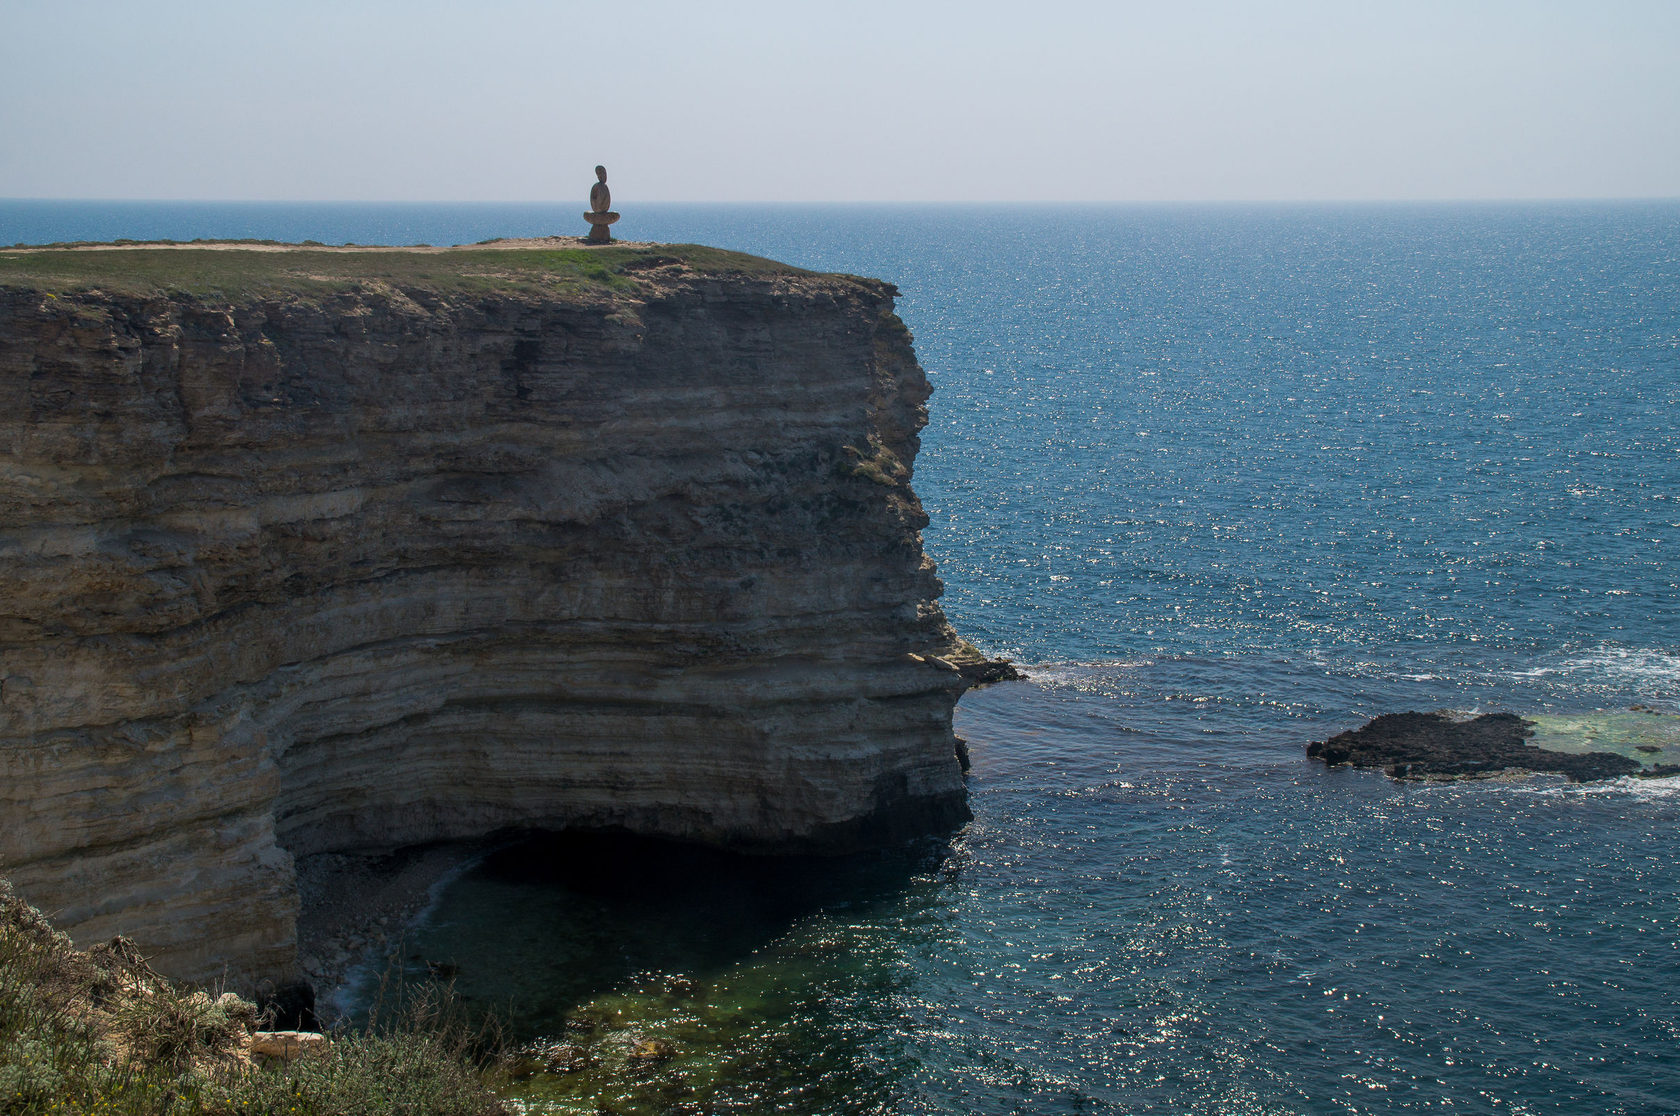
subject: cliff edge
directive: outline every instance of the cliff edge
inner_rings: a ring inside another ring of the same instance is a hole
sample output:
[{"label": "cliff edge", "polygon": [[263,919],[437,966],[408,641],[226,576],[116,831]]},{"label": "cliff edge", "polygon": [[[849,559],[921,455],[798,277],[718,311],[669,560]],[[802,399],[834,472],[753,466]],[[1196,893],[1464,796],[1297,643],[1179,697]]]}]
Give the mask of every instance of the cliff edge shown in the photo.
[{"label": "cliff edge", "polygon": [[296,976],[296,856],[477,836],[508,827],[617,829],[755,850],[840,851],[958,823],[967,813],[951,725],[963,648],[935,603],[941,587],[919,541],[926,518],[909,484],[929,389],[886,285],[686,245],[568,249],[528,243],[457,249],[355,250],[241,244],[0,251],[0,873],[79,940],[130,936],[167,975],[250,984]]}]

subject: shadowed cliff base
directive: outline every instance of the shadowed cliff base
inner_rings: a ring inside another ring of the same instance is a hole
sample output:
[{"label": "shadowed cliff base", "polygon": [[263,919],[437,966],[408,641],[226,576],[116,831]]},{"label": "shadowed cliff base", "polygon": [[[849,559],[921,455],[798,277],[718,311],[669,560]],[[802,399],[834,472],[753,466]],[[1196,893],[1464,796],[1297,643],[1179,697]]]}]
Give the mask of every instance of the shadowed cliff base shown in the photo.
[{"label": "shadowed cliff base", "polygon": [[[917,901],[949,870],[950,845],[937,838],[843,857],[757,857],[625,834],[537,834],[491,854],[449,889],[433,915],[406,940],[400,960],[404,980],[414,986],[449,983],[466,1006],[497,1015],[508,1039],[527,1051],[516,1094],[526,1098],[606,1096],[655,1084],[649,1075],[697,1086],[719,1072],[745,1080],[778,1067],[762,1063],[749,1032],[780,1016],[799,983],[789,977],[809,963],[833,964],[868,982],[891,977],[890,959],[840,945],[873,912]],[[724,1068],[716,1063],[714,1025],[739,1034],[741,1059]]]},{"label": "shadowed cliff base", "polygon": [[911,850],[921,839],[940,840],[957,831],[972,818],[964,793],[933,799],[911,799],[888,788],[880,793],[881,807],[871,815],[817,833],[740,844],[729,848],[641,836],[625,829],[542,832],[501,831],[480,840],[436,843],[375,853],[324,853],[297,859],[297,873],[301,902],[297,924],[300,969],[327,1020],[337,1019],[355,1008],[355,991],[401,954],[403,941],[462,874],[496,874],[516,865],[526,875],[558,874],[577,879],[665,879],[683,876],[690,866],[758,879],[807,878],[807,886],[842,888],[855,869],[856,850],[891,850],[884,856],[924,858],[926,852]]},{"label": "shadowed cliff base", "polygon": [[0,833],[0,869],[79,937],[129,933],[169,975],[281,984],[297,976],[295,859],[474,839],[510,828],[622,830],[738,849],[839,853],[949,827],[967,815],[951,707],[984,667],[946,622],[920,534],[928,519],[910,485],[930,388],[885,284],[690,246],[559,247],[531,242],[456,249],[346,249],[251,244],[0,250],[0,625],[0,809],[18,822]]}]

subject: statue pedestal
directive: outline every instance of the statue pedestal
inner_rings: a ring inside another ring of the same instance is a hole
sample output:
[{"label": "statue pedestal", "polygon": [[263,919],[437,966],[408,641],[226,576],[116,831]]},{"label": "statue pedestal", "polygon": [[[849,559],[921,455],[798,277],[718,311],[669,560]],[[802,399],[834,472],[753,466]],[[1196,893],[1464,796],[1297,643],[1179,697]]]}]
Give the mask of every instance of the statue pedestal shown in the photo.
[{"label": "statue pedestal", "polygon": [[619,219],[620,214],[616,212],[585,212],[584,217],[591,224],[591,229],[586,239],[586,243],[612,243],[612,238],[608,227]]}]

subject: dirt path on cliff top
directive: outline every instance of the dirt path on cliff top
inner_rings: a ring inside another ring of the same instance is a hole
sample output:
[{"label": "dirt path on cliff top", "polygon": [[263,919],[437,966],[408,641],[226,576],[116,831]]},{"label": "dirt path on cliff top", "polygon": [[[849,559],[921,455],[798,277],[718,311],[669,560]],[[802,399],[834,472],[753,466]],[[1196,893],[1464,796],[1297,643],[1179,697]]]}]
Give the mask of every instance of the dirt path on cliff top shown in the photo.
[{"label": "dirt path on cliff top", "polygon": [[165,241],[110,243],[76,243],[61,245],[41,245],[0,248],[5,254],[89,251],[153,251],[162,250],[284,252],[379,253],[400,252],[420,254],[441,254],[458,251],[582,248],[621,248],[644,249],[664,247],[660,242],[635,242],[615,240],[605,244],[590,243],[582,236],[553,236],[534,238],[502,238],[475,244],[442,246],[424,245],[389,246],[385,245],[284,243],[264,241]]}]

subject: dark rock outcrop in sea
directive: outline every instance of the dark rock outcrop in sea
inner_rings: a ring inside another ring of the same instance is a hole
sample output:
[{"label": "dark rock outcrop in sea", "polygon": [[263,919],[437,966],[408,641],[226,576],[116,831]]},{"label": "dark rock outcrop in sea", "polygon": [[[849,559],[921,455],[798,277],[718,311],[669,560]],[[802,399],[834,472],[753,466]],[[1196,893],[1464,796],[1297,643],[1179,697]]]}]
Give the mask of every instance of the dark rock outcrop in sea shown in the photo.
[{"label": "dark rock outcrop in sea", "polygon": [[968,816],[951,710],[965,687],[1004,674],[956,636],[936,603],[942,587],[920,541],[927,518],[909,484],[930,389],[886,284],[697,248],[562,250],[549,244],[452,250],[306,250],[268,246],[0,253],[0,872],[80,939],[132,936],[169,975],[283,983],[296,975],[297,856],[375,851],[519,828],[619,830],[757,851],[844,851],[956,825]]},{"label": "dark rock outcrop in sea", "polygon": [[1577,782],[1612,778],[1645,772],[1644,765],[1627,757],[1606,752],[1572,753],[1543,749],[1528,743],[1534,724],[1511,713],[1493,713],[1462,720],[1443,713],[1406,712],[1381,715],[1359,728],[1307,745],[1307,755],[1331,766],[1382,767],[1393,777],[1477,777],[1512,771],[1562,774]]}]

